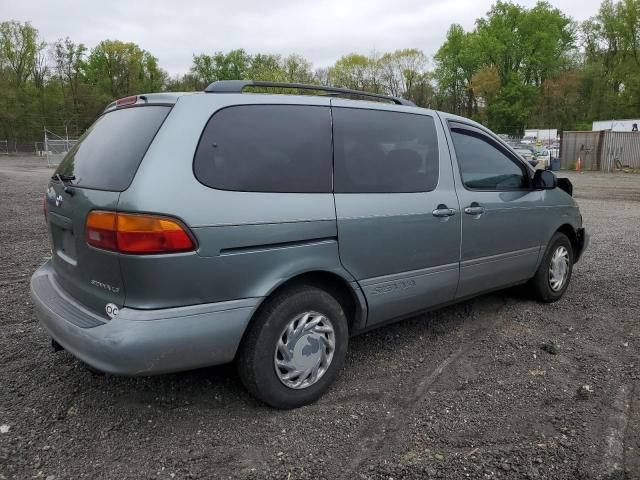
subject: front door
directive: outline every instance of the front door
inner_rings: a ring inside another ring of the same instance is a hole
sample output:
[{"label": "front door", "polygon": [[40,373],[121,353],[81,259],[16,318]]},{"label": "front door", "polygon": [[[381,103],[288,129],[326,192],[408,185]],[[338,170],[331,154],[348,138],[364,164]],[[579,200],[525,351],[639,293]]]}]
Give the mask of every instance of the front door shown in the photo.
[{"label": "front door", "polygon": [[460,269],[460,285],[456,296],[460,298],[524,281],[534,275],[541,244],[542,219],[540,208],[543,192],[531,189],[531,170],[496,138],[481,129],[460,122],[448,122],[453,146],[452,152],[459,168],[454,168],[462,214],[462,243]]},{"label": "front door", "polygon": [[368,326],[453,300],[457,288],[460,246],[460,213],[452,176],[452,168],[442,128],[438,119],[429,113],[390,111],[384,105],[362,109],[336,99],[332,101],[334,143],[334,186],[340,256],[343,265],[359,283],[365,294],[369,308]]}]

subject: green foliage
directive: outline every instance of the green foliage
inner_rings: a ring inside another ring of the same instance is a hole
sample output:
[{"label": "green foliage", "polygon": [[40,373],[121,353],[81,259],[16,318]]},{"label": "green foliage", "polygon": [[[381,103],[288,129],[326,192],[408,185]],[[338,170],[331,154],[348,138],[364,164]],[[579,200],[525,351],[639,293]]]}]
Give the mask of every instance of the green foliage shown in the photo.
[{"label": "green foliage", "polygon": [[99,43],[91,52],[87,60],[87,76],[89,83],[95,86],[105,103],[112,99],[137,93],[158,91],[162,89],[167,79],[167,74],[159,68],[157,58],[133,43],[126,43],[116,40],[106,40]]},{"label": "green foliage", "polygon": [[474,75],[481,67],[481,52],[479,48],[479,39],[476,33],[466,33],[460,25],[454,24],[450,28],[447,34],[446,40],[435,55],[436,67],[434,75],[437,85],[438,100],[437,108],[449,111],[456,114],[471,116],[477,109],[477,104],[471,83]]},{"label": "green foliage", "polygon": [[436,68],[434,72],[440,108],[484,121],[492,128],[503,133],[520,134],[528,123],[544,123],[550,119],[536,117],[536,112],[546,111],[537,107],[539,102],[548,104],[543,87],[545,81],[558,75],[571,64],[575,51],[574,24],[557,9],[545,2],[540,2],[530,9],[511,3],[499,1],[490,10],[485,18],[478,19],[474,30],[466,33],[460,25],[452,25],[447,35],[447,39],[435,56]]},{"label": "green foliage", "polygon": [[307,83],[313,80],[313,76],[310,63],[301,56],[293,55],[283,58],[279,55],[263,54],[250,55],[240,48],[227,53],[217,52],[212,55],[202,54],[194,56],[190,73],[196,81],[199,89],[203,89],[209,84],[215,81],[222,80],[247,79],[280,82]]},{"label": "green foliage", "polygon": [[615,3],[610,0],[604,0],[598,14],[583,24],[581,29],[585,53],[584,70],[584,94],[587,99],[587,117],[592,118],[630,118],[637,117],[640,111],[640,0],[623,0]]},{"label": "green foliage", "polygon": [[376,60],[363,55],[353,53],[342,57],[329,70],[329,82],[333,85],[351,89],[364,90],[372,92],[380,92],[379,78],[376,75],[376,70],[375,66]]},{"label": "green foliage", "polygon": [[327,83],[335,86],[384,94],[405,97],[422,106],[430,106],[433,94],[430,76],[426,70],[427,58],[423,52],[417,49],[402,49],[380,55],[376,54],[366,56],[354,53],[342,57],[327,71]]},{"label": "green foliage", "polygon": [[530,8],[500,0],[468,32],[456,23],[449,28],[445,41],[436,52],[432,70],[425,54],[416,48],[365,55],[353,53],[341,57],[330,67],[314,69],[309,61],[298,55],[283,56],[269,53],[251,54],[242,49],[194,55],[189,72],[172,78],[159,66],[157,58],[136,44],[113,40],[104,40],[91,49],[68,38],[46,44],[29,22],[6,21],[0,23],[0,138],[24,142],[40,140],[44,126],[60,133],[80,134],[91,124],[107,103],[124,96],[155,91],[196,91],[217,80],[248,79],[282,82],[326,84],[408,98],[418,105],[440,109],[473,118],[501,133],[520,134],[526,128],[587,129],[595,119],[640,117],[640,0],[604,0],[597,14],[579,25],[544,0]]},{"label": "green foliage", "polygon": [[519,74],[515,73],[511,73],[506,79],[495,97],[486,107],[487,113],[487,122],[496,132],[503,132],[511,134],[522,135],[533,107],[536,102],[537,90],[535,86],[525,83]]},{"label": "green foliage", "polygon": [[38,42],[37,35],[37,31],[29,22],[22,24],[16,21],[0,22],[0,65],[8,74],[10,83],[19,89],[24,85],[28,78],[32,76],[36,68],[38,55],[46,44]]}]

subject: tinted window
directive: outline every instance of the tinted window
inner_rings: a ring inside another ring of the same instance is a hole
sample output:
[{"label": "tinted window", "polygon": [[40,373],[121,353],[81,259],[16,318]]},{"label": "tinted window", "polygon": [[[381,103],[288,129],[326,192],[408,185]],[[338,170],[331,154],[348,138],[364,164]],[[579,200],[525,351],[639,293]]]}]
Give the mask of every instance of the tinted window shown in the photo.
[{"label": "tinted window", "polygon": [[436,132],[433,119],[428,116],[385,111],[345,108],[333,108],[334,134],[334,153],[335,167],[334,190],[341,193],[379,193],[420,192],[434,190],[438,179],[438,150]]},{"label": "tinted window", "polygon": [[527,187],[527,178],[522,167],[513,160],[483,135],[460,129],[451,130],[456,156],[459,164],[463,182],[467,187],[476,189],[501,190]]},{"label": "tinted window", "polygon": [[196,177],[207,186],[225,190],[268,192],[303,192],[314,193],[331,191],[331,120],[329,107],[288,105],[247,105],[226,108],[213,115],[205,128],[196,152],[194,167]]},{"label": "tinted window", "polygon": [[103,190],[122,191],[129,186],[146,151],[171,108],[164,106],[145,106],[121,109],[104,114],[89,128],[65,157],[56,170],[56,174],[71,175],[76,177],[73,183],[79,186]]}]

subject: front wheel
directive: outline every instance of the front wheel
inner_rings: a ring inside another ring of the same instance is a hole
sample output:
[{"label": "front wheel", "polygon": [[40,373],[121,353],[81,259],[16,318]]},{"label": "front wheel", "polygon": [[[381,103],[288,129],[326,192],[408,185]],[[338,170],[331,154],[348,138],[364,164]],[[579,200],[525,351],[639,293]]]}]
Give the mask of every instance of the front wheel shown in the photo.
[{"label": "front wheel", "polygon": [[313,402],[325,393],[344,364],[348,340],[348,328],[347,319],[339,302],[330,294],[319,288],[303,285],[280,291],[263,306],[247,331],[237,358],[237,369],[243,384],[255,397],[276,408],[294,408]]},{"label": "front wheel", "polygon": [[555,302],[563,296],[569,284],[571,277],[574,257],[572,244],[565,234],[557,232],[552,238],[539,267],[531,282],[533,289],[534,296],[540,301],[547,303]]}]

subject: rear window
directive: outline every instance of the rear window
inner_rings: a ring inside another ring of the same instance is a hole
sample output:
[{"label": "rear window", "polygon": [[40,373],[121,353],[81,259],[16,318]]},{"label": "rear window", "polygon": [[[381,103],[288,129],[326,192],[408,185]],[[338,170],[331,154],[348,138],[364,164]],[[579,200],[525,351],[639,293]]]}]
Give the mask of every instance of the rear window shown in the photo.
[{"label": "rear window", "polygon": [[333,108],[335,177],[334,186],[335,193],[387,193],[426,192],[434,189],[438,181],[439,159],[437,137],[434,121],[430,116],[389,111],[359,109],[353,108]]},{"label": "rear window", "polygon": [[245,105],[225,108],[212,116],[205,128],[196,151],[194,162],[194,172],[199,181],[210,187],[223,190],[265,192],[323,193],[331,192],[332,175],[331,120],[329,107],[296,105]]},{"label": "rear window", "polygon": [[56,174],[75,176],[74,185],[87,188],[114,191],[123,191],[129,186],[146,151],[170,110],[168,106],[144,106],[120,109],[104,114],[89,128],[65,157],[56,170]]}]

